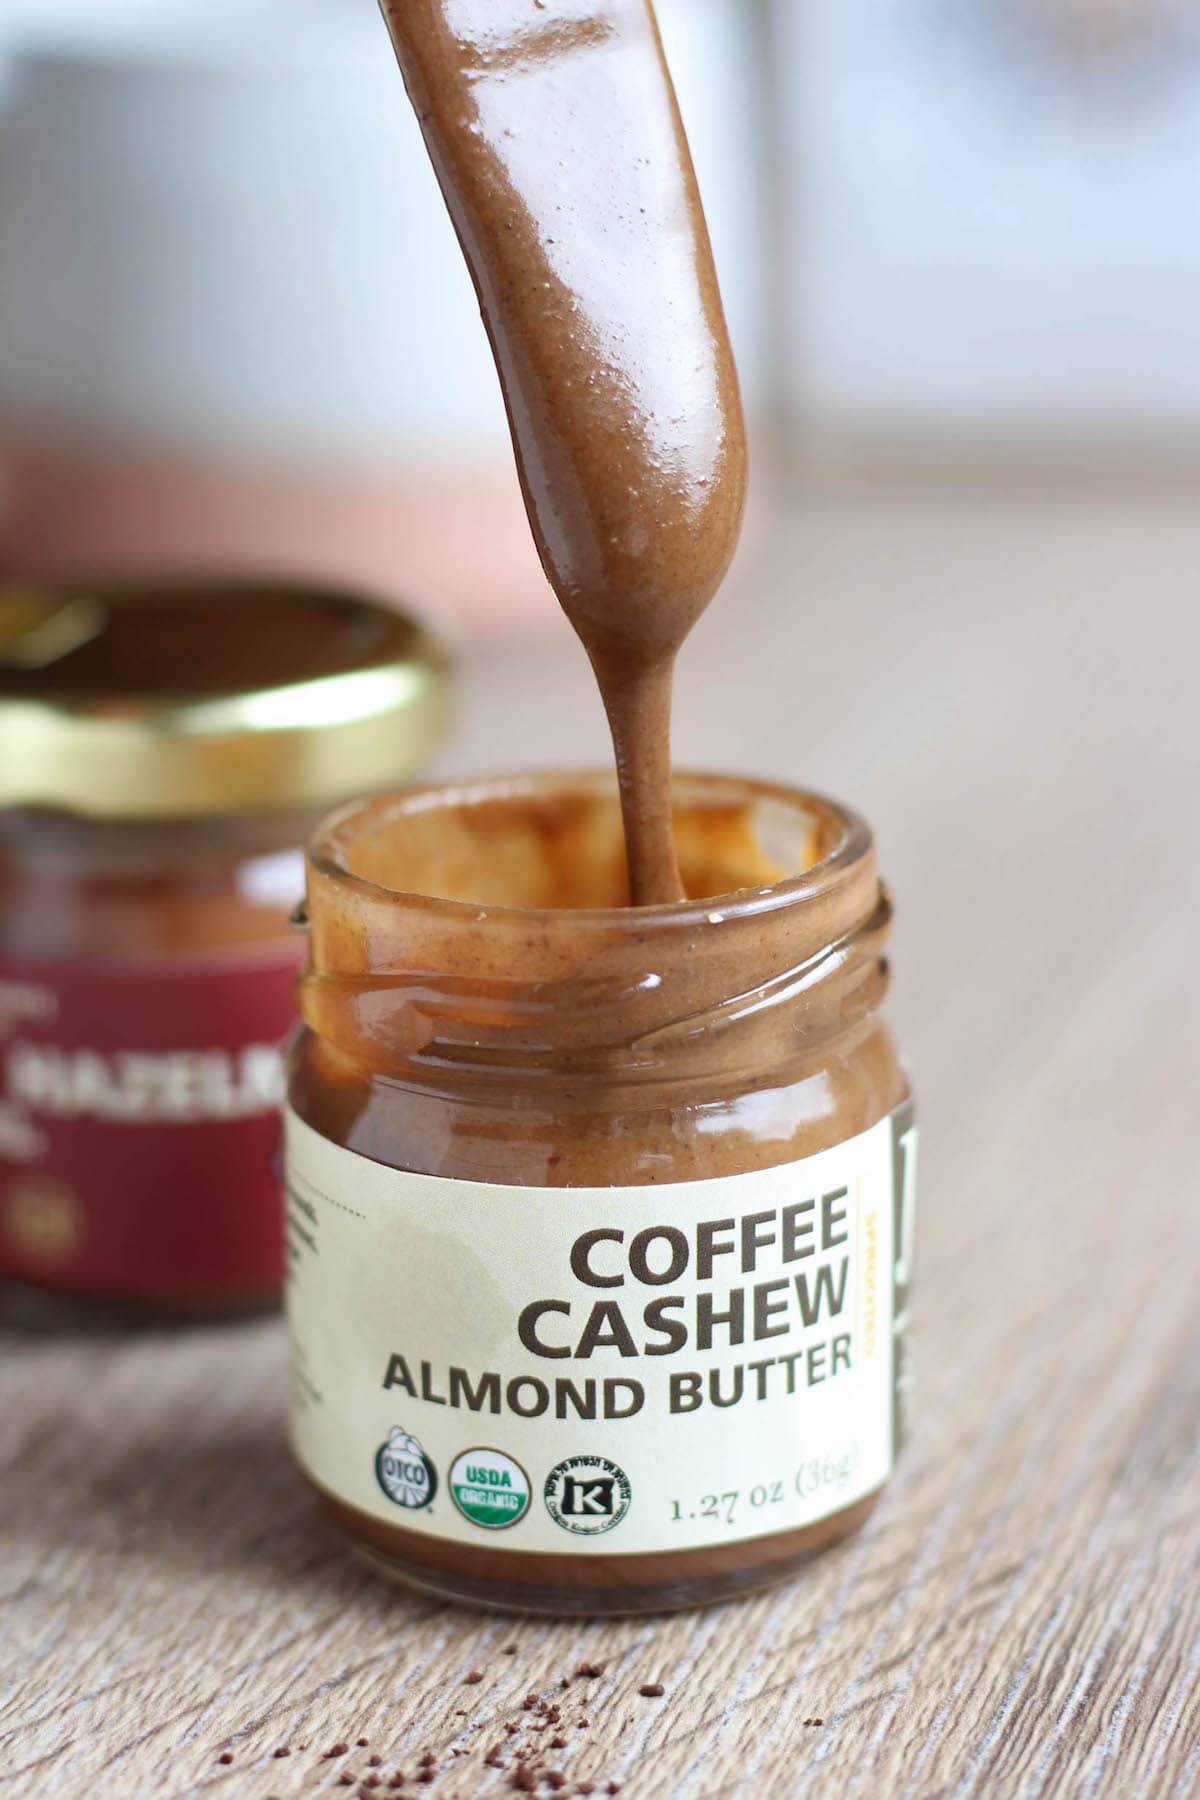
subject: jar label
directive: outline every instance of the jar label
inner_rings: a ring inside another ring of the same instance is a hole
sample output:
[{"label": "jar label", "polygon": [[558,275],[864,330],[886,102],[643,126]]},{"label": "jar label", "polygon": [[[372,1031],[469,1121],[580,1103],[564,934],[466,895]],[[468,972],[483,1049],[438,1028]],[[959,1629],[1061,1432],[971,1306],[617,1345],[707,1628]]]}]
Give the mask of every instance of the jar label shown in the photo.
[{"label": "jar label", "polygon": [[0,1276],[95,1297],[163,1299],[267,1292],[283,1278],[280,1107],[284,1090],[280,1045],[294,1018],[299,947],[277,941],[245,952],[68,963],[0,958]]},{"label": "jar label", "polygon": [[288,1113],[289,1313],[293,1367],[292,1438],[300,1462],[321,1489],[365,1514],[423,1535],[477,1545],[500,1532],[506,1549],[601,1555],[693,1549],[805,1527],[872,1493],[888,1478],[897,1446],[916,1160],[911,1104],[857,1137],[798,1162],[741,1175],[689,1183],[605,1189],[498,1186],[395,1171],[335,1145]]}]

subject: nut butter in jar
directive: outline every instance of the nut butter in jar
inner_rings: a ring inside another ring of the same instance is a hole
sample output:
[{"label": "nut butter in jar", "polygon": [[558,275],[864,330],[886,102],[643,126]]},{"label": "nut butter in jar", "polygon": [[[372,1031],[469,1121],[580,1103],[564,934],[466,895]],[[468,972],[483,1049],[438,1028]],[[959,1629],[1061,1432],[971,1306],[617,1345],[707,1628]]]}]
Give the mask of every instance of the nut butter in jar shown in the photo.
[{"label": "nut butter in jar", "polygon": [[282,1204],[279,1173],[280,1044],[294,1021],[299,947],[288,919],[303,889],[303,844],[317,816],[348,793],[382,786],[418,765],[436,735],[444,696],[441,660],[413,622],[353,597],[286,587],[196,584],[62,592],[0,590],[0,1281],[79,1301],[180,1316],[252,1309],[277,1297],[282,1275]]},{"label": "nut butter in jar", "polygon": [[547,777],[418,790],[348,807],[318,833],[308,861],[309,963],[301,984],[302,1029],[291,1052],[288,1125],[292,1435],[299,1462],[335,1521],[376,1566],[423,1588],[476,1604],[559,1613],[621,1613],[711,1602],[777,1581],[866,1518],[889,1477],[898,1445],[916,1141],[908,1083],[882,1018],[889,911],[867,826],[849,810],[811,795],[737,779],[679,777],[674,791],[686,902],[630,910],[614,785],[602,778]]}]

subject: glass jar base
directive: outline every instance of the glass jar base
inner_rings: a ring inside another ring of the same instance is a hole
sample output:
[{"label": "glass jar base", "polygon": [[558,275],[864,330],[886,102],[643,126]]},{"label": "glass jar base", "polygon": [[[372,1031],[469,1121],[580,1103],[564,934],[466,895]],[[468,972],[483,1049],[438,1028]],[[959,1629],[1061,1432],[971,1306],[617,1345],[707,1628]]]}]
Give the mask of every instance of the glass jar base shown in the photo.
[{"label": "glass jar base", "polygon": [[800,1530],[720,1548],[608,1558],[543,1556],[486,1549],[470,1550],[381,1524],[320,1492],[323,1510],[350,1540],[353,1551],[377,1573],[426,1594],[481,1611],[567,1617],[616,1617],[681,1611],[739,1599],[785,1582],[801,1571],[812,1558],[854,1534],[865,1523],[884,1491],[880,1488],[848,1508]]}]

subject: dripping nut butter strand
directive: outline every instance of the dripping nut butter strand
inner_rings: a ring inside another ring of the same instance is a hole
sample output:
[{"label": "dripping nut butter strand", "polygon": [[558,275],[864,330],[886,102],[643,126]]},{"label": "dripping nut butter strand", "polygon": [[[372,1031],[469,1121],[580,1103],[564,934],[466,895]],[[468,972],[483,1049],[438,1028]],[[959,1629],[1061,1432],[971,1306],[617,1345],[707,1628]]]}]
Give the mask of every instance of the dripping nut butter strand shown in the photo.
[{"label": "dripping nut butter strand", "polygon": [[669,734],[672,675],[677,651],[720,584],[736,547],[744,507],[747,448],[736,374],[690,156],[650,0],[381,0],[401,70],[472,276],[500,375],[527,512],[545,571],[594,668],[612,732],[625,827],[631,903],[658,904],[683,898],[671,820]]}]

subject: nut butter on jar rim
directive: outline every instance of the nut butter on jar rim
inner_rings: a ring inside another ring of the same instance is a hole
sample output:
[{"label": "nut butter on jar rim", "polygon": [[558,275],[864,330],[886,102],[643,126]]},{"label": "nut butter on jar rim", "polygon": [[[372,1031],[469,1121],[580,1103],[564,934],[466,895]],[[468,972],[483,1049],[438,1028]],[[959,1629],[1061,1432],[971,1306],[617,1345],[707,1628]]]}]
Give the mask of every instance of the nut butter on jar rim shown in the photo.
[{"label": "nut butter on jar rim", "polygon": [[408,1583],[476,1605],[554,1613],[628,1613],[713,1602],[779,1581],[865,1520],[887,1483],[900,1443],[916,1147],[910,1086],[882,1014],[890,911],[867,825],[848,809],[814,795],[737,778],[678,775],[673,791],[686,902],[628,908],[619,803],[610,777],[554,775],[415,789],[343,808],[316,835],[308,859],[309,962],[301,982],[302,1029],[290,1050],[287,1128],[293,1450],[330,1516],[375,1567]]},{"label": "nut butter on jar rim", "polygon": [[37,1317],[83,1306],[151,1316],[209,1316],[255,1310],[277,1299],[283,1270],[278,1109],[282,1091],[280,1045],[295,1021],[295,975],[304,950],[289,920],[303,890],[303,846],[318,815],[349,794],[386,787],[417,770],[444,729],[448,686],[445,656],[412,617],[352,595],[282,582],[139,581],[53,588],[0,586],[0,1274],[8,1310]]}]

